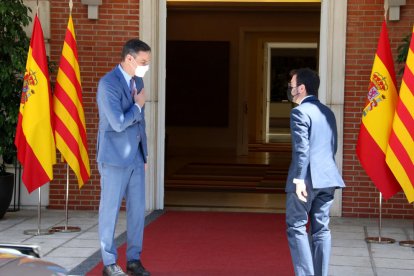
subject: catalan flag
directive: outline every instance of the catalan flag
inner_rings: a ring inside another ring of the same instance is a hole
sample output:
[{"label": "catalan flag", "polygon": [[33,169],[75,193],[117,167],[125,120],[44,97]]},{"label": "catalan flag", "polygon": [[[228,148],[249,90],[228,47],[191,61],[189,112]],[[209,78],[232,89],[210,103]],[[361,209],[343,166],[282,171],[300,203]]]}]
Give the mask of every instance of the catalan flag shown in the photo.
[{"label": "catalan flag", "polygon": [[15,139],[15,144],[17,148],[17,156],[23,167],[22,179],[29,193],[47,183],[53,179],[53,166],[56,162],[56,152],[54,134],[52,126],[50,82],[43,33],[40,22],[36,13],[34,21],[33,30],[29,48],[22,92]]},{"label": "catalan flag", "polygon": [[86,183],[90,176],[90,171],[86,133],[86,127],[83,106],[81,81],[76,40],[72,18],[70,14],[67,28],[55,86],[53,101],[53,105],[55,125],[56,146],[61,153],[64,159],[77,176],[79,187],[80,188]]},{"label": "catalan flag", "polygon": [[389,141],[389,146],[386,153],[386,161],[402,188],[410,204],[414,201],[414,109],[413,111],[414,103],[414,36],[412,36],[408,53],[398,101],[395,112],[393,122],[392,129]]},{"label": "catalan flag", "polygon": [[368,175],[382,194],[384,199],[388,199],[401,190],[401,188],[387,164],[385,159],[394,116],[394,113],[398,98],[396,87],[396,79],[386,24],[384,20],[382,27],[375,57],[372,69],[366,102],[362,113],[362,117],[356,150],[359,159],[362,166]]}]

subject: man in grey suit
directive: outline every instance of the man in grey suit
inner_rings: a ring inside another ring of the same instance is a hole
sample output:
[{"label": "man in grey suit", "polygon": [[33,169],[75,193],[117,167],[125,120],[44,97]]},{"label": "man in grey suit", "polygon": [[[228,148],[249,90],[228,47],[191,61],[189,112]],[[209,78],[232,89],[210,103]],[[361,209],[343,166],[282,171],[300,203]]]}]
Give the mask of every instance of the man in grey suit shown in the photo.
[{"label": "man in grey suit", "polygon": [[[331,236],[329,226],[329,218],[330,208],[333,202],[335,189],[345,187],[344,183],[335,163],[335,156],[337,149],[337,129],[335,117],[332,111],[318,100],[317,95],[320,81],[317,73],[307,68],[303,68],[292,72],[288,92],[288,99],[299,105],[291,110],[290,119],[292,146],[292,159],[289,171],[285,190],[287,194],[286,203],[286,212],[287,234],[292,259],[296,275],[328,275],[328,271],[331,243]],[[310,237],[308,237],[307,230],[308,221],[310,221]]]},{"label": "man in grey suit", "polygon": [[117,264],[117,250],[114,237],[119,210],[124,197],[126,201],[127,229],[127,272],[131,275],[147,276],[151,274],[143,266],[140,260],[142,248],[145,213],[145,172],[147,160],[147,140],[145,126],[145,92],[142,78],[149,67],[151,49],[147,44],[137,39],[131,39],[125,43],[121,55],[121,62],[111,71],[101,78],[98,85],[97,100],[99,112],[99,125],[97,147],[97,158],[98,166],[101,177],[101,194],[99,212],[99,235],[104,266],[103,275],[114,275],[118,276],[127,275]]}]

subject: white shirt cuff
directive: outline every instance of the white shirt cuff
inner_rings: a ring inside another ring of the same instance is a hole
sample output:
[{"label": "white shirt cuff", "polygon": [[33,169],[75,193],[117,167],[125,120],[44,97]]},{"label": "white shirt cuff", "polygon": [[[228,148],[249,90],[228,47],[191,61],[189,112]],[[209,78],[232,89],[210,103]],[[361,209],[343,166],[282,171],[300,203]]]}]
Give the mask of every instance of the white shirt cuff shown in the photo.
[{"label": "white shirt cuff", "polygon": [[141,113],[141,108],[138,103],[135,103],[135,104],[138,108]]},{"label": "white shirt cuff", "polygon": [[305,184],[305,183],[304,179],[300,179],[294,178],[293,181],[294,184]]}]

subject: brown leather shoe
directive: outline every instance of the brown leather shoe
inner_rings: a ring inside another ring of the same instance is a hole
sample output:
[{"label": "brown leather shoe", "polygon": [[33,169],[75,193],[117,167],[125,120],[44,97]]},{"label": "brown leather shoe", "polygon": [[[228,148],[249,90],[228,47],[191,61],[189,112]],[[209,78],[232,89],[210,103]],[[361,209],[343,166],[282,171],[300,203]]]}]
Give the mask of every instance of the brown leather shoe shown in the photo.
[{"label": "brown leather shoe", "polygon": [[140,260],[134,260],[132,261],[128,261],[127,264],[127,273],[132,276],[149,276],[152,274],[144,268]]},{"label": "brown leather shoe", "polygon": [[127,276],[129,275],[125,274],[123,270],[116,264],[110,264],[112,265],[105,266],[103,270],[103,276]]}]

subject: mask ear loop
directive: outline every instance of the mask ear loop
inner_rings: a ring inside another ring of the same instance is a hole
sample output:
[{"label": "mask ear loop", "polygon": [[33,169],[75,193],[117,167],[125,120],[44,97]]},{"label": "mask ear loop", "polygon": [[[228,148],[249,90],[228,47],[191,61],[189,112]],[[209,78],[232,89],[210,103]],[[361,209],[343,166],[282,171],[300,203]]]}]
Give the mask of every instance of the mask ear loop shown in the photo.
[{"label": "mask ear loop", "polygon": [[296,94],[292,97],[294,97],[301,94],[300,90],[299,89],[302,84],[298,85],[296,87]]},{"label": "mask ear loop", "polygon": [[136,62],[134,57],[130,54],[129,54],[134,63],[135,63],[136,67],[134,68],[133,66],[134,72],[138,66],[137,62]]},{"label": "mask ear loop", "polygon": [[131,55],[130,54],[131,58],[132,62],[133,61],[136,66],[138,66],[137,62],[136,64],[135,58]]}]

